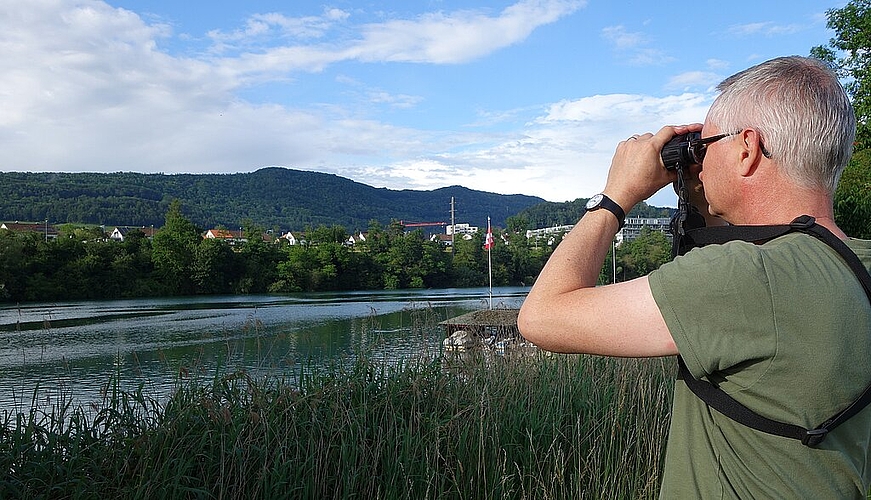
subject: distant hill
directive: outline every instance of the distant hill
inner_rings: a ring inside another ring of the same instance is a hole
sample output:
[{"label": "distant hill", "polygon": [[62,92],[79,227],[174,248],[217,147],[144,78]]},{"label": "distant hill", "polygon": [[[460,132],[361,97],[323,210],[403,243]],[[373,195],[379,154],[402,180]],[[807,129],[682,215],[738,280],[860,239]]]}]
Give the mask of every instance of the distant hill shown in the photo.
[{"label": "distant hill", "polygon": [[162,226],[167,207],[173,199],[180,199],[184,214],[202,228],[221,226],[232,228],[242,225],[248,220],[267,229],[298,230],[321,225],[342,225],[349,231],[365,230],[373,219],[385,224],[394,219],[410,222],[450,222],[451,197],[455,198],[456,222],[484,226],[489,215],[494,225],[504,227],[506,218],[545,201],[537,197],[522,195],[501,195],[454,186],[428,191],[375,188],[337,175],[272,167],[249,173],[225,174],[145,174],[124,172],[116,173],[36,173],[0,172],[0,220],[67,222],[113,225]]}]

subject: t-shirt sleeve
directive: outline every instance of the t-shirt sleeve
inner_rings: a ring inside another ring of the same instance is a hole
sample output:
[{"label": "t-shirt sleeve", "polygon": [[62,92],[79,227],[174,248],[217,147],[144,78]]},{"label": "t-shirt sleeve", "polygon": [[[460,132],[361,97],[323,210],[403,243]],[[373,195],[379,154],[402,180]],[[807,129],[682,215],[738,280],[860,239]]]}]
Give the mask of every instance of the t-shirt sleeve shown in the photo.
[{"label": "t-shirt sleeve", "polygon": [[[715,245],[697,249],[664,265],[649,275],[649,284],[655,300],[683,359],[694,377],[701,378],[715,373],[728,374],[732,369],[771,358],[776,348],[776,327],[773,311],[770,286],[763,255],[754,244],[742,242],[731,242],[724,245]],[[739,385],[752,383],[754,380],[736,380]]]}]

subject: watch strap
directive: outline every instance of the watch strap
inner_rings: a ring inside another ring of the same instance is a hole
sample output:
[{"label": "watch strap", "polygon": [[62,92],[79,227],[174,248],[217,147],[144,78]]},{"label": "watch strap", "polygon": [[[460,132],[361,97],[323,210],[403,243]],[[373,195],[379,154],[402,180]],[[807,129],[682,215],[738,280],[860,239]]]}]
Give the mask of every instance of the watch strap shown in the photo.
[{"label": "watch strap", "polygon": [[625,221],[625,212],[622,207],[607,196],[608,195],[601,194],[601,199],[595,207],[588,209],[588,211],[603,208],[614,214],[618,221],[619,226],[618,231],[624,227]]}]

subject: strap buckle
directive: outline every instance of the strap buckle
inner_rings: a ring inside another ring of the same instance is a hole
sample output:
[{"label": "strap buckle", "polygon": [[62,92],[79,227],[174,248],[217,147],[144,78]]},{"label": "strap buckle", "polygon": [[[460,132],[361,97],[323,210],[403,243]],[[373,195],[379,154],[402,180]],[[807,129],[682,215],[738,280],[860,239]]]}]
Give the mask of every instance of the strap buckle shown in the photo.
[{"label": "strap buckle", "polygon": [[806,215],[802,215],[793,220],[790,224],[790,227],[797,230],[807,229],[811,227],[815,224],[815,218],[811,216]]},{"label": "strap buckle", "polygon": [[811,447],[815,447],[822,443],[826,437],[830,429],[824,428],[816,428],[818,429],[807,430],[801,441],[805,445]]}]

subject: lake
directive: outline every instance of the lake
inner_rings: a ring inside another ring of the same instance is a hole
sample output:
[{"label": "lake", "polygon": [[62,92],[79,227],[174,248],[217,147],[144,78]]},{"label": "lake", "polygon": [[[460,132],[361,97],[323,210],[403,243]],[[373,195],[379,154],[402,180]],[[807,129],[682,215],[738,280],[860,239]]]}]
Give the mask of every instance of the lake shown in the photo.
[{"label": "lake", "polygon": [[[189,376],[213,377],[215,373],[244,369],[255,374],[275,374],[294,380],[305,370],[350,361],[362,352],[391,364],[412,357],[439,355],[444,334],[437,322],[471,311],[488,308],[489,290],[485,288],[466,289],[416,290],[253,296],[220,296],[7,305],[0,308],[0,409],[23,411],[32,406],[49,407],[60,398],[71,398],[77,405],[100,401],[107,384],[114,378],[124,390],[133,390],[142,384],[149,395],[167,395],[181,372]],[[492,307],[519,308],[529,288],[502,287],[493,289]]]}]

